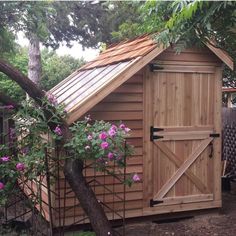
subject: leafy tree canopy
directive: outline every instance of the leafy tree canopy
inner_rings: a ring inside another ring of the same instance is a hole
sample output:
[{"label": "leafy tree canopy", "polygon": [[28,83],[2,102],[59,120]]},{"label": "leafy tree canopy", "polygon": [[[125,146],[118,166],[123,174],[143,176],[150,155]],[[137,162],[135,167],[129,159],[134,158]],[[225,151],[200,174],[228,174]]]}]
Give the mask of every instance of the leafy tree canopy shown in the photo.
[{"label": "leafy tree canopy", "polygon": [[5,1],[1,3],[0,10],[1,14],[0,19],[0,27],[5,29],[13,33],[16,33],[20,31],[24,32],[27,38],[29,38],[31,34],[35,34],[45,46],[50,46],[54,48],[58,47],[60,42],[66,42],[69,47],[71,41],[76,41],[80,43],[84,46],[97,46],[98,42],[105,42],[109,41],[109,34],[106,34],[109,27],[108,22],[106,19],[108,13],[106,4],[84,1],[73,1],[69,2],[63,1],[38,1],[34,2],[22,1]]},{"label": "leafy tree canopy", "polygon": [[85,60],[83,58],[79,59],[76,59],[69,55],[59,56],[53,51],[49,51],[48,49],[44,49],[42,52],[42,67],[43,71],[42,75],[41,86],[43,89],[47,91],[53,87],[68,76],[73,72],[78,69],[84,64],[85,64]]},{"label": "leafy tree canopy", "polygon": [[[164,1],[151,1],[140,2],[136,12],[137,18],[130,24],[124,23],[120,25],[118,32],[113,33],[113,35],[119,35],[120,39],[126,39],[126,31],[131,36],[142,35],[140,34],[158,32],[160,33],[154,37],[156,40],[166,45],[173,43],[179,42],[179,48],[176,48],[180,51],[185,47],[193,45],[201,45],[201,41],[206,41],[210,43],[214,42],[215,46],[225,49],[233,58],[236,62],[236,1],[204,1],[198,0],[192,1],[186,0]],[[231,72],[227,67],[224,71],[224,85],[236,87],[235,79],[236,75],[235,72]]]},{"label": "leafy tree canopy", "polygon": [[[64,79],[77,69],[78,69],[85,63],[84,59],[76,59],[68,55],[58,56],[55,51],[49,51],[47,48],[42,51],[42,71],[43,69],[41,84],[42,89],[47,91]],[[18,69],[24,74],[27,75],[28,67],[28,52],[27,48],[22,48],[18,46],[15,54],[7,54],[6,58],[9,63],[13,65]],[[8,79],[7,75],[0,74],[0,86],[1,90],[10,96],[17,101],[25,99],[25,94],[19,86],[13,81]]]}]

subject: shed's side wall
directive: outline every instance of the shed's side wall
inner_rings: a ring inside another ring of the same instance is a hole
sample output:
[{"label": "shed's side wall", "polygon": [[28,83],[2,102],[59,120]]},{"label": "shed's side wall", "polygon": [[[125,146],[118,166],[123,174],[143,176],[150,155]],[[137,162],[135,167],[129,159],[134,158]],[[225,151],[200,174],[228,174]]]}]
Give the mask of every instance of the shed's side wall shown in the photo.
[{"label": "shed's side wall", "polygon": [[[127,142],[134,146],[134,153],[131,157],[127,159],[127,166],[126,171],[127,175],[134,173],[138,173],[142,179],[143,165],[143,158],[142,160],[143,149],[143,75],[142,71],[140,71],[112,93],[99,103],[89,112],[85,115],[90,115],[93,120],[103,120],[118,124],[122,121],[128,127],[132,130],[131,135],[128,139]],[[79,206],[74,207],[78,202],[75,198],[73,192],[69,192],[70,187],[66,184],[62,174],[59,182],[61,191],[59,198],[56,197],[55,205],[56,213],[55,215],[57,220],[59,218],[59,206],[62,212],[69,207],[73,207],[72,208],[65,211],[66,219],[65,221],[66,225],[73,223],[83,217],[84,217],[83,212]],[[96,180],[107,185],[105,187],[115,192],[119,197],[115,196],[107,190],[104,198],[104,187],[96,187],[95,189],[98,199],[105,202],[110,207],[122,213],[123,209],[123,201],[120,199],[124,199],[124,185],[110,176],[104,177],[103,173],[96,173]],[[141,182],[132,185],[132,187],[126,187],[125,205],[126,211],[126,215],[130,217],[142,215],[143,187]],[[91,169],[87,169],[85,175],[88,176],[88,180],[92,180],[94,176],[94,172],[92,168]],[[119,218],[118,216],[110,214],[110,218]],[[67,191],[65,203],[63,199],[65,191]],[[56,191],[58,191],[58,187],[56,183]],[[86,221],[82,221],[81,223],[88,222]]]}]

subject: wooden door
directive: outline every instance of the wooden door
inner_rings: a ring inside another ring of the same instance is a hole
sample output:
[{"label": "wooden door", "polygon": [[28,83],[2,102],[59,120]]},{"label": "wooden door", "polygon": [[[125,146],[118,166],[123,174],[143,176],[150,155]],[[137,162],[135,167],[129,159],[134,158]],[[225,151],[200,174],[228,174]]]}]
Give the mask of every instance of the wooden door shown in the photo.
[{"label": "wooden door", "polygon": [[[216,167],[216,163],[219,163],[220,153],[218,146],[220,142],[215,142],[220,132],[216,124],[216,115],[220,121],[219,113],[215,112],[219,107],[216,96],[216,74],[213,69],[209,71],[205,70],[201,72],[200,67],[197,73],[191,71],[191,67],[185,68],[185,72],[181,72],[181,68],[175,67],[171,70],[170,68],[155,72],[149,72],[146,88],[146,108],[148,112],[147,124],[149,125],[150,141],[146,143],[147,152],[151,164],[145,167],[146,177],[149,176],[149,186],[146,186],[148,183],[144,181],[144,190],[147,189],[146,202],[150,199],[150,207],[155,206],[209,201],[213,201],[215,192],[219,190],[219,180],[216,181],[216,175],[218,179],[220,177],[213,172],[219,171]],[[148,167],[153,175],[147,174]]]}]

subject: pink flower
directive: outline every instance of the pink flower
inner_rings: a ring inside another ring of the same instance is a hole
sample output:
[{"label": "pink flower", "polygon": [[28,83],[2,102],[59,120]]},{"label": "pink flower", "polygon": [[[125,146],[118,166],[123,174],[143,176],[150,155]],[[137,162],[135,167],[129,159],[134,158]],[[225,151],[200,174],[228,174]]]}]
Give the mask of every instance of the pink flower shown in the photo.
[{"label": "pink flower", "polygon": [[100,146],[101,146],[102,149],[108,149],[109,145],[108,142],[102,142]]},{"label": "pink flower", "polygon": [[1,158],[2,163],[3,162],[6,162],[10,161],[10,157],[9,156],[5,156]]},{"label": "pink flower", "polygon": [[7,105],[5,106],[4,107],[4,108],[9,109],[14,109],[14,106],[12,105]]},{"label": "pink flower", "polygon": [[127,134],[131,129],[127,127],[124,128],[126,129],[124,129]]},{"label": "pink flower", "polygon": [[142,179],[137,175],[139,174],[134,174],[132,178],[133,181],[136,182],[140,181]]},{"label": "pink flower", "polygon": [[48,101],[53,105],[57,105],[58,104],[57,101],[56,97],[51,93],[49,92],[47,92],[46,95]]},{"label": "pink flower", "polygon": [[60,127],[59,126],[58,124],[54,130],[54,133],[58,135],[59,136],[63,135],[62,134],[62,131]]},{"label": "pink flower", "polygon": [[85,150],[89,150],[90,148],[90,146],[88,144],[85,148]]},{"label": "pink flower", "polygon": [[88,140],[92,140],[93,139],[92,135],[88,135],[87,138]]},{"label": "pink flower", "polygon": [[1,182],[0,183],[0,190],[4,189],[5,185]]},{"label": "pink flower", "polygon": [[117,133],[116,130],[111,128],[108,132],[108,133],[110,137],[114,137],[116,134]]},{"label": "pink flower", "polygon": [[25,167],[24,163],[17,163],[16,168],[18,171],[24,171]]},{"label": "pink flower", "polygon": [[99,134],[99,138],[102,140],[106,140],[107,136],[107,133],[105,132],[103,132]]},{"label": "pink flower", "polygon": [[125,124],[121,123],[123,124],[120,124],[119,128],[124,129],[125,129],[126,125],[125,127]]},{"label": "pink flower", "polygon": [[108,158],[108,159],[112,160],[114,156],[115,155],[111,152],[109,152],[107,156]]},{"label": "pink flower", "polygon": [[111,128],[112,129],[116,131],[117,131],[117,126],[116,125],[112,125]]}]

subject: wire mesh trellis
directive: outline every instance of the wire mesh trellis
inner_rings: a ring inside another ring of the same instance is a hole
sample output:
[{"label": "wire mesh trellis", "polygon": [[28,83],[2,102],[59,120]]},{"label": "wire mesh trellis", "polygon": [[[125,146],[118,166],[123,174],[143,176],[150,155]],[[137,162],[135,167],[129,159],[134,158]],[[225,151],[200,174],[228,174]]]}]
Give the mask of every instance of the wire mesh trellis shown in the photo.
[{"label": "wire mesh trellis", "polygon": [[[116,234],[125,235],[125,199],[126,187],[123,183],[125,179],[126,173],[126,168],[124,168],[118,174],[114,175],[109,175],[104,171],[98,171],[93,167],[94,163],[92,162],[86,162],[84,166],[84,175],[87,179],[87,182],[92,189],[96,194],[98,200],[103,207],[108,216],[110,220],[120,220],[122,227],[122,233],[117,232]],[[64,178],[60,164],[57,167],[57,172],[56,176],[59,177],[54,185],[54,191],[51,187],[51,199],[54,199],[54,205],[52,206],[52,210],[54,213],[54,217],[52,220],[53,224],[51,225],[56,226],[53,230],[59,234],[59,235],[63,235],[63,232],[68,230],[75,229],[75,225],[84,225],[89,223],[88,216],[84,213],[80,204],[76,198],[68,183]],[[115,171],[118,167],[114,164],[109,166],[111,172]],[[122,191],[119,187],[119,190],[116,189],[116,185],[123,185]],[[56,156],[60,156],[60,150],[56,149]]]},{"label": "wire mesh trellis", "polygon": [[223,128],[223,160],[225,160],[227,164],[226,167],[225,173],[226,175],[235,179],[236,177],[236,123],[234,122],[226,124],[225,124]]},{"label": "wire mesh trellis", "polygon": [[[65,232],[80,229],[82,225],[89,224],[89,220],[78,201],[66,180],[62,171],[63,161],[61,158],[63,152],[60,147],[56,147],[54,152],[45,150],[45,175],[39,176],[36,180],[32,181],[27,180],[23,177],[17,182],[13,192],[5,205],[3,223],[7,225],[11,225],[19,230],[23,230],[28,235],[58,235],[62,236]],[[84,168],[84,175],[87,179],[89,185],[97,195],[97,199],[102,205],[110,220],[120,220],[123,229],[116,233],[125,236],[125,199],[126,187],[123,183],[126,177],[126,168],[119,169],[119,174],[113,175],[109,175],[105,172],[97,171],[93,168],[93,163],[86,162]],[[1,143],[9,144],[9,136],[14,125],[5,112],[0,112]],[[109,166],[111,172],[116,172],[118,167],[114,163]],[[17,151],[13,150],[12,155],[17,159]]]}]

